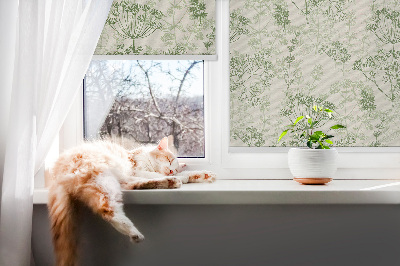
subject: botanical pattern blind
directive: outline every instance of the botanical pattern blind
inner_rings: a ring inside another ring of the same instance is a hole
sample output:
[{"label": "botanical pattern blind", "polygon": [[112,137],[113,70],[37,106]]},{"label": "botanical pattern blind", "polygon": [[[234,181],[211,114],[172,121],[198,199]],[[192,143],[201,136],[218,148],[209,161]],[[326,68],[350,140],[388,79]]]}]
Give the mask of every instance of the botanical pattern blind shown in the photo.
[{"label": "botanical pattern blind", "polygon": [[114,0],[94,55],[215,55],[215,0]]},{"label": "botanical pattern blind", "polygon": [[347,129],[342,129],[334,132],[336,146],[400,146],[400,0],[231,0],[230,8],[230,146],[300,146],[296,138],[285,137],[285,141],[278,144],[277,140],[286,125],[293,123],[297,116],[304,115],[311,111],[313,105],[320,105],[335,111],[332,123],[345,125]]}]

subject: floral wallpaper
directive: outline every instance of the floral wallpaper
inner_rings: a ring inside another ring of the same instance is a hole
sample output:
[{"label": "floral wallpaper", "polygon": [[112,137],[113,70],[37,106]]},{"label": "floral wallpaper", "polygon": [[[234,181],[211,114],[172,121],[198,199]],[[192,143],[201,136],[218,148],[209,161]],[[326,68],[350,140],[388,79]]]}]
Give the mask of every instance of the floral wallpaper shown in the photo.
[{"label": "floral wallpaper", "polygon": [[277,144],[277,139],[285,126],[292,123],[299,115],[307,115],[314,105],[320,105],[335,111],[332,123],[339,123],[347,127],[335,132],[335,146],[400,146],[400,0],[233,0],[230,3],[230,146],[302,146],[295,136]]},{"label": "floral wallpaper", "polygon": [[158,55],[162,54],[169,55],[211,55],[215,54],[215,0],[114,0],[106,22],[95,51],[95,55]]}]

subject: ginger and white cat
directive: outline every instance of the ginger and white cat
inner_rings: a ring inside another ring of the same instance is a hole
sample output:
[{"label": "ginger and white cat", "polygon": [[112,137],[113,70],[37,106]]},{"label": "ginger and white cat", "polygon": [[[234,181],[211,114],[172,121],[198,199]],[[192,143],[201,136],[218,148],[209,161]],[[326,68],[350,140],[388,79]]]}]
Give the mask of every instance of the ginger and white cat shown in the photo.
[{"label": "ginger and white cat", "polygon": [[87,143],[63,153],[56,162],[52,170],[54,181],[49,190],[49,201],[48,205],[53,237],[53,242],[58,266],[75,265],[77,260],[76,221],[76,201],[82,202],[108,222],[118,231],[128,236],[135,242],[139,242],[145,238],[124,213],[121,188],[126,190],[139,189],[164,189],[181,187],[182,183],[201,182],[214,182],[216,178],[215,174],[207,171],[183,171],[184,165],[178,163],[177,159],[168,148],[168,139],[164,137],[156,147],[145,146],[129,151],[118,144],[106,141],[102,141]]}]

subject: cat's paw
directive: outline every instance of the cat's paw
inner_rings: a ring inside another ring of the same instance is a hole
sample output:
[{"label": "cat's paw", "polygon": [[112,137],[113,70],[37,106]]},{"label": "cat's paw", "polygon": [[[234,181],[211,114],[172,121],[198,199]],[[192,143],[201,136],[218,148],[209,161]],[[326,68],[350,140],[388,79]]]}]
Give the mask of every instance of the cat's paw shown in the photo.
[{"label": "cat's paw", "polygon": [[168,182],[168,188],[172,189],[176,188],[180,188],[182,186],[182,182],[179,178],[175,177],[167,177],[166,179]]},{"label": "cat's paw", "polygon": [[206,172],[204,172],[204,181],[210,183],[211,183],[216,181],[216,174],[212,172],[208,171]]},{"label": "cat's paw", "polygon": [[144,240],[145,239],[143,235],[139,232],[131,235],[130,236],[131,243],[132,242],[138,243]]},{"label": "cat's paw", "polygon": [[177,171],[177,173],[180,173],[185,170],[186,166],[187,166],[186,163],[179,163],[179,167]]},{"label": "cat's paw", "polygon": [[216,174],[212,172],[208,171],[190,171],[192,172],[187,172],[188,174],[190,184],[191,183],[211,183],[216,181]]}]

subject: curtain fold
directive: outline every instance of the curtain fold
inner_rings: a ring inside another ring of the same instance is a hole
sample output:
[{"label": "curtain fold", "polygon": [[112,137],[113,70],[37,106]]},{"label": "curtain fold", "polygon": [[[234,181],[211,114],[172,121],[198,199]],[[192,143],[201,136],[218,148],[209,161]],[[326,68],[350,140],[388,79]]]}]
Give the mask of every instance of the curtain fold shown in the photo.
[{"label": "curtain fold", "polygon": [[[0,265],[29,265],[31,257],[30,242],[31,234],[33,182],[34,174],[41,166],[54,138],[58,132],[70,108],[82,82],[84,75],[89,64],[108,14],[112,1],[76,0],[20,0],[17,14],[18,20],[12,90],[6,149],[2,187],[0,227]],[[10,52],[2,50],[1,54]]]},{"label": "curtain fold", "polygon": [[0,198],[1,196],[2,178],[3,174],[4,158],[7,131],[8,125],[11,96],[11,92],[13,76],[14,59],[15,59],[16,34],[18,3],[15,1],[0,1],[0,35],[2,36],[0,39],[0,51],[1,55],[0,66]]}]

